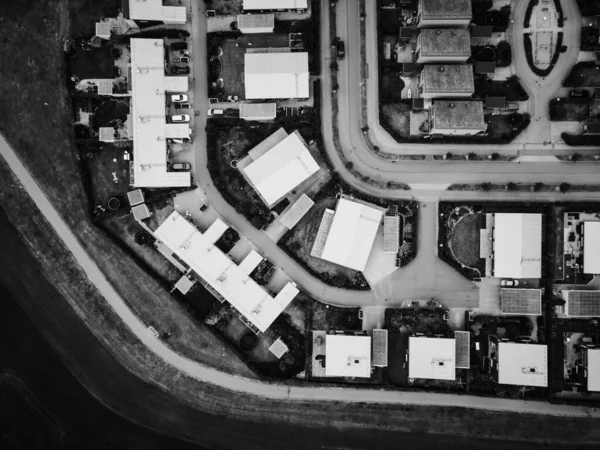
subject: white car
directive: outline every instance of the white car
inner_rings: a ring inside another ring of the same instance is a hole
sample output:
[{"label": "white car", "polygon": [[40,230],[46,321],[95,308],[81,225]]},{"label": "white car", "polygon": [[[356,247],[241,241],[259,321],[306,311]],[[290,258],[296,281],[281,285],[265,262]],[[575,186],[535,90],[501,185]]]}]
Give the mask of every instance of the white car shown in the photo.
[{"label": "white car", "polygon": [[190,122],[191,118],[189,115],[185,114],[180,114],[182,115],[175,115],[171,116],[171,121],[174,123],[185,123]]},{"label": "white car", "polygon": [[208,109],[207,115],[209,116],[216,115],[222,115],[224,114],[224,110],[222,109]]},{"label": "white car", "polygon": [[188,100],[188,96],[185,94],[173,94],[175,95],[171,95],[171,101],[177,103],[183,102],[187,102]]},{"label": "white car", "polygon": [[515,287],[519,285],[519,281],[518,280],[508,279],[503,279],[500,284],[502,285],[500,286],[511,287]]}]

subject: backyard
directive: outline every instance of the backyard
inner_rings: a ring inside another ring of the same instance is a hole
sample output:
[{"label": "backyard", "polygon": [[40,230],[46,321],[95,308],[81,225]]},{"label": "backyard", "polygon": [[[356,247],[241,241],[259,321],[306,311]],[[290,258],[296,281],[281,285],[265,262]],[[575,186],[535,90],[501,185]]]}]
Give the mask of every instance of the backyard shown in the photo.
[{"label": "backyard", "polygon": [[581,99],[561,98],[559,99],[554,99],[550,101],[549,108],[550,119],[553,121],[583,121],[588,119],[590,111],[590,99]]},{"label": "backyard", "polygon": [[563,86],[568,87],[600,87],[600,69],[594,61],[578,62],[572,69],[568,76],[563,83]]},{"label": "backyard", "polygon": [[91,201],[94,206],[101,205],[106,208],[108,200],[113,197],[119,198],[122,206],[127,206],[126,201],[126,192],[130,189],[129,180],[129,162],[123,159],[124,149],[109,143],[101,143],[98,151],[81,153],[82,164],[86,166],[89,177],[89,182],[91,186]]},{"label": "backyard", "polygon": [[520,83],[518,77],[514,76],[503,81],[499,81],[486,79],[477,78],[475,81],[475,98],[498,97],[505,97],[507,101],[523,101],[529,99],[528,95]]},{"label": "backyard", "polygon": [[462,264],[469,267],[477,267],[481,273],[485,271],[485,264],[484,260],[480,258],[480,229],[485,228],[485,215],[478,213],[472,213],[461,218],[454,226],[449,242],[449,246],[458,263]]},{"label": "backyard", "polygon": [[410,115],[411,107],[405,103],[386,103],[381,105],[381,122],[386,124],[399,135],[403,137],[407,137],[410,136]]}]

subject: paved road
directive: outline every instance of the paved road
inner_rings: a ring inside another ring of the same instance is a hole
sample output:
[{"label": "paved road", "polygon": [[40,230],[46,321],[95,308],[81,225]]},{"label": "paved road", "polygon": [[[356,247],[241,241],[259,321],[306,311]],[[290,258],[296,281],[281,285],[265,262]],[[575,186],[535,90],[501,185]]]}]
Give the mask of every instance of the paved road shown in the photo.
[{"label": "paved road", "polygon": [[362,402],[457,406],[494,410],[588,417],[600,417],[600,411],[589,411],[585,408],[560,405],[551,405],[545,402],[536,402],[454,395],[442,395],[435,393],[364,390],[359,389],[301,386],[290,386],[274,383],[264,383],[224,373],[185,358],[169,349],[163,342],[151,336],[144,325],[133,313],[105,277],[94,261],[86,252],[70,229],[4,138],[0,136],[0,152],[37,206],[82,268],[91,281],[102,294],[108,303],[140,341],[166,362],[192,378],[236,391],[286,401],[296,400],[339,401],[358,404]]}]

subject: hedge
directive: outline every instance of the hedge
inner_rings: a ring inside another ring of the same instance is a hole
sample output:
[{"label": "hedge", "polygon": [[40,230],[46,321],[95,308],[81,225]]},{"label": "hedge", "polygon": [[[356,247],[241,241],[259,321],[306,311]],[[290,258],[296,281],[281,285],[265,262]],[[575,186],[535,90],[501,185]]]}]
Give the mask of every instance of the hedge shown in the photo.
[{"label": "hedge", "polygon": [[533,9],[533,8],[539,4],[539,0],[530,0],[530,1],[527,7],[524,20],[524,28],[529,28],[530,26],[530,21]]},{"label": "hedge", "polygon": [[571,134],[565,132],[561,134],[561,137],[567,145],[572,146],[600,146],[600,135],[596,135],[584,134],[577,135]]},{"label": "hedge", "polygon": [[534,64],[533,59],[533,44],[531,38],[531,33],[524,33],[524,42],[526,54],[527,61],[532,71],[537,75],[541,77],[545,77],[548,76],[554,67],[560,55],[563,39],[563,33],[559,31],[555,51],[553,55],[549,66],[545,69],[540,69]]}]

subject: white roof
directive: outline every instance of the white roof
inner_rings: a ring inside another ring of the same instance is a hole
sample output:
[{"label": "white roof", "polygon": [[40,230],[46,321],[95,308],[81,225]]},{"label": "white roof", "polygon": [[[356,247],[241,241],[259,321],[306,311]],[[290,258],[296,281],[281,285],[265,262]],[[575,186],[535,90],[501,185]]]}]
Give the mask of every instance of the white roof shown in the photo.
[{"label": "white roof", "polygon": [[587,387],[588,391],[596,392],[600,392],[600,349],[587,349],[587,371]]},{"label": "white roof", "polygon": [[284,53],[246,53],[244,73],[245,93],[246,99],[271,99],[306,98],[310,97],[309,90],[308,52],[286,52]]},{"label": "white roof", "polygon": [[338,202],[334,217],[320,258],[359,271],[363,271],[365,267],[383,215],[381,208],[346,197],[341,197]]},{"label": "white roof", "polygon": [[115,137],[116,131],[113,127],[99,127],[99,141],[106,142],[113,142],[115,141]]},{"label": "white roof", "polygon": [[131,210],[136,221],[140,221],[148,218],[152,215],[151,214],[147,205],[143,203],[132,207]]},{"label": "white roof", "polygon": [[212,243],[216,243],[221,237],[229,227],[228,225],[219,218],[218,217],[204,233],[204,237]]},{"label": "white roof", "polygon": [[166,107],[164,65],[164,43],[162,39],[130,39],[131,53],[132,97],[131,101],[133,137],[133,170],[134,186],[141,187],[186,187],[191,185],[190,172],[167,172],[166,137],[165,129],[166,121],[165,109]]},{"label": "white roof", "polygon": [[108,39],[110,39],[111,35],[111,26],[110,22],[106,21],[102,21],[104,22],[97,22],[95,25],[95,35],[101,38]]},{"label": "white roof", "polygon": [[306,9],[308,6],[308,0],[243,0],[243,10],[268,10],[291,9]]},{"label": "white roof", "polygon": [[494,277],[523,278],[541,278],[541,272],[542,214],[525,214],[495,213],[494,255]]},{"label": "white roof", "polygon": [[189,138],[191,131],[190,126],[186,123],[169,123],[165,125],[165,134],[166,138]]},{"label": "white roof", "polygon": [[155,232],[156,238],[162,242],[192,269],[199,276],[263,333],[299,292],[293,283],[286,284],[280,293],[274,298],[247,275],[192,224],[175,210],[159,227]]},{"label": "white roof", "polygon": [[369,378],[371,373],[371,336],[338,335],[328,334],[325,338],[325,375],[331,377],[356,377]]},{"label": "white roof", "polygon": [[302,195],[283,215],[280,219],[281,223],[289,229],[292,229],[304,216],[310,209],[314,204],[313,200],[309,198],[306,194],[302,194]]},{"label": "white roof", "polygon": [[304,181],[319,170],[319,166],[308,150],[304,142],[296,131],[262,155],[242,170],[252,184],[267,204],[271,206]]},{"label": "white roof", "polygon": [[129,0],[129,18],[137,20],[163,21],[167,23],[186,23],[186,6],[163,6],[163,0]]},{"label": "white roof", "polygon": [[426,379],[453,380],[456,378],[455,365],[455,358],[456,348],[455,339],[443,338],[413,337],[409,337],[409,372],[408,377],[413,378]]},{"label": "white roof", "polygon": [[523,386],[530,386],[547,387],[548,383],[548,376],[547,345],[498,342],[498,383],[505,384]]},{"label": "white roof", "polygon": [[600,222],[584,222],[584,232],[583,255],[583,267],[584,273],[591,274],[600,274]]},{"label": "white roof", "polygon": [[96,82],[98,89],[98,95],[112,95],[113,91],[113,79],[97,79]]},{"label": "white roof", "polygon": [[267,120],[272,119],[276,117],[276,103],[272,102],[273,103],[240,103],[239,108],[240,114],[240,118],[248,120]]},{"label": "white roof", "polygon": [[264,260],[263,256],[259,254],[256,250],[252,249],[250,253],[246,256],[239,266],[241,271],[248,275]]},{"label": "white roof", "polygon": [[273,29],[275,22],[275,18],[274,14],[238,14],[237,17],[238,27],[240,30],[247,29],[254,29],[258,28],[263,29]]},{"label": "white roof", "polygon": [[281,339],[282,338],[278,338],[269,348],[269,351],[275,356],[279,359],[288,351],[288,347],[287,346]]}]

